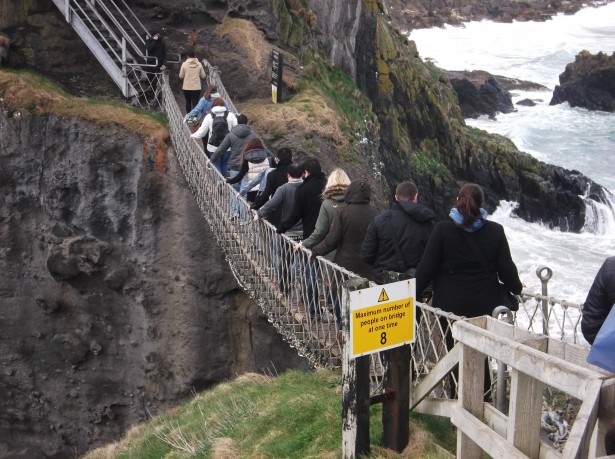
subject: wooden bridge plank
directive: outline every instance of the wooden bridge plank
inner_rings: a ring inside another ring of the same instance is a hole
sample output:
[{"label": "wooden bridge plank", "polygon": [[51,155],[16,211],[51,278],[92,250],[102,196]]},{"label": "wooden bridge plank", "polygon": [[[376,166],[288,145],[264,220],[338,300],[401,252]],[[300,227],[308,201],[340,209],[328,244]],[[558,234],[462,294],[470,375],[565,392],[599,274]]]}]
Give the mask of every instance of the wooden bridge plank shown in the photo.
[{"label": "wooden bridge plank", "polygon": [[562,455],[562,459],[580,459],[588,457],[588,453],[591,434],[595,425],[598,413],[598,402],[600,399],[600,392],[602,384],[601,380],[595,380],[590,383],[585,397],[583,398],[583,402],[578,412],[568,438]]},{"label": "wooden bridge plank", "polygon": [[510,404],[507,435],[508,440],[517,448],[532,459],[538,459],[540,447],[540,429],[544,383],[524,374],[518,370],[512,369]]},{"label": "wooden bridge plank", "polygon": [[411,398],[411,410],[415,408],[440,382],[459,362],[459,345],[455,345],[432,369],[413,390]]},{"label": "wooden bridge plank", "polygon": [[496,458],[517,459],[527,459],[527,456],[509,443],[505,439],[500,437],[492,430],[469,412],[458,406],[453,412],[451,420],[458,429],[464,431],[465,435],[471,439],[479,448],[479,456],[466,456],[464,451],[457,449],[457,457],[464,459],[474,457],[480,457],[480,448],[492,457]]},{"label": "wooden bridge plank", "polygon": [[[478,418],[478,424],[489,430],[482,422],[484,401],[483,400],[484,383],[485,375],[484,369],[485,363],[485,355],[473,348],[465,344],[459,343],[460,349],[459,365],[460,377],[458,395],[460,404],[463,412],[470,414],[472,418]],[[481,449],[478,443],[474,441],[475,436],[467,434],[468,430],[466,425],[456,424],[458,428],[457,437],[457,456],[466,459],[480,459],[481,455]],[[457,413],[458,409],[453,412]]]},{"label": "wooden bridge plank", "polygon": [[422,400],[419,404],[414,407],[412,411],[418,412],[419,413],[450,418],[454,409],[457,405],[457,400],[441,399],[426,399],[428,398]]}]

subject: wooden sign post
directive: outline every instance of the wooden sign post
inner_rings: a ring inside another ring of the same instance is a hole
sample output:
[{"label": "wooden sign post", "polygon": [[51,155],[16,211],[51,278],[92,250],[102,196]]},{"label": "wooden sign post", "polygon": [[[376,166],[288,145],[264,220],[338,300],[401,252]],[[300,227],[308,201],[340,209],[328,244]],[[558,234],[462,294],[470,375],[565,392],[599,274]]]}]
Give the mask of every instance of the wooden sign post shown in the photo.
[{"label": "wooden sign post", "polygon": [[272,75],[271,79],[272,85],[272,103],[279,103],[283,102],[283,56],[278,49],[273,49],[272,54]]},{"label": "wooden sign post", "polygon": [[369,453],[369,413],[370,397],[369,388],[370,354],[388,350],[394,354],[396,358],[390,358],[390,363],[408,359],[405,369],[399,368],[391,370],[385,379],[389,386],[387,392],[374,398],[374,402],[385,401],[383,445],[401,451],[408,443],[409,381],[409,344],[415,340],[415,281],[411,279],[375,287],[364,288],[368,283],[363,279],[351,279],[344,288],[343,329],[344,333],[343,354],[343,458],[352,458]]}]

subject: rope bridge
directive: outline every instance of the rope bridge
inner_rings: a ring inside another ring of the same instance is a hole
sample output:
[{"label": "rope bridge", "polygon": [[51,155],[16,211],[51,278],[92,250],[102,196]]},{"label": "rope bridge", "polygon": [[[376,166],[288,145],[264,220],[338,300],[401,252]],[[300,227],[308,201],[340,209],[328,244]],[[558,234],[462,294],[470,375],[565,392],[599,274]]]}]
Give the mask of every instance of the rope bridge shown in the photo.
[{"label": "rope bridge", "polygon": [[[340,366],[342,353],[335,310],[342,305],[342,285],[355,274],[321,257],[310,259],[310,252],[302,248],[295,252],[293,240],[276,233],[275,227],[263,220],[253,221],[248,203],[233,190],[205,155],[200,144],[190,137],[190,130],[183,121],[183,116],[165,76],[161,84],[162,106],[167,116],[173,145],[180,165],[202,213],[225,256],[238,283],[260,308],[266,317],[291,347],[317,367],[335,368]],[[514,317],[515,325],[536,332],[545,332],[562,339],[577,342],[579,336],[580,306],[546,296],[523,292],[520,310]],[[446,337],[450,335],[452,323],[462,318],[419,302],[421,317],[416,334],[417,340],[412,346],[412,358],[416,385],[447,353]],[[228,110],[238,113],[219,76],[217,69],[204,60],[209,82],[225,98]],[[372,394],[382,392],[383,360],[376,354],[372,356]],[[443,383],[439,392],[443,398],[456,391],[445,385],[457,384],[453,377]]]}]

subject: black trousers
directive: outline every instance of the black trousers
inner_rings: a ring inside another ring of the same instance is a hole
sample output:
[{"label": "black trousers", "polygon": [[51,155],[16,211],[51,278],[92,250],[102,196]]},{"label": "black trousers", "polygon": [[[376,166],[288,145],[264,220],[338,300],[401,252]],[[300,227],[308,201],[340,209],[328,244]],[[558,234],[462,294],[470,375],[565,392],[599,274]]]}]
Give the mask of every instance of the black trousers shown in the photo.
[{"label": "black trousers", "polygon": [[183,90],[184,95],[185,99],[185,103],[186,113],[188,113],[197,105],[200,98],[201,90]]}]

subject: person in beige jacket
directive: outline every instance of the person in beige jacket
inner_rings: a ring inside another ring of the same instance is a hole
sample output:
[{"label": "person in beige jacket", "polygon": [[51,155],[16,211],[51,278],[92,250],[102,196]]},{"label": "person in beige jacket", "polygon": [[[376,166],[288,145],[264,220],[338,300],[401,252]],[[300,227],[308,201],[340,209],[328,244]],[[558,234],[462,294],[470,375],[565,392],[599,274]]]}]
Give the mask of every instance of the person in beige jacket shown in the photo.
[{"label": "person in beige jacket", "polygon": [[194,51],[190,51],[186,60],[182,63],[179,74],[179,78],[183,81],[182,87],[185,99],[186,106],[186,113],[190,112],[195,107],[199,100],[201,91],[201,80],[207,78],[203,67],[196,57]]}]

